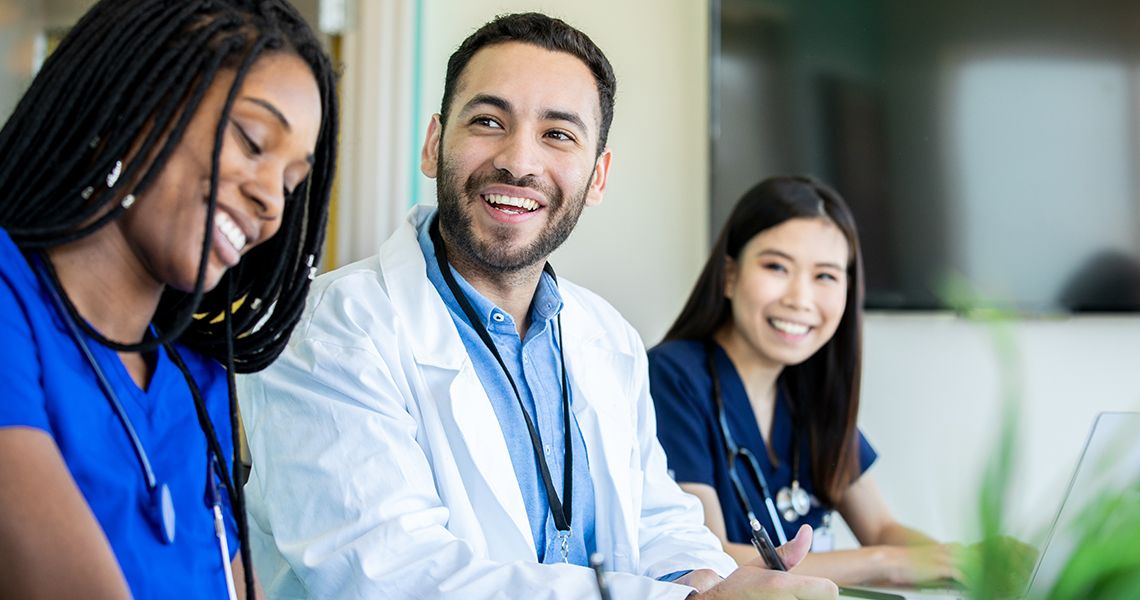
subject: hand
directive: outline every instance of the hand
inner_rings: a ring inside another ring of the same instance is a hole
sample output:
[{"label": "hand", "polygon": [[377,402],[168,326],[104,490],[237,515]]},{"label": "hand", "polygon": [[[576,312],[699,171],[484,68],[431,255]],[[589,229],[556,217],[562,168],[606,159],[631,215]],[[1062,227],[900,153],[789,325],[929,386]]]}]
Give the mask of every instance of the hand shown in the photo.
[{"label": "hand", "polygon": [[677,579],[673,582],[695,588],[698,593],[705,592],[721,582],[722,578],[714,571],[710,569],[696,569]]},{"label": "hand", "polygon": [[892,585],[909,585],[940,580],[964,581],[961,568],[962,546],[958,544],[930,544],[926,545],[884,547],[883,550],[888,553],[888,567],[885,572],[886,582]]},{"label": "hand", "polygon": [[823,578],[799,576],[785,572],[771,570],[749,564],[741,566],[726,579],[706,591],[689,597],[693,600],[835,600],[839,591],[833,582]]},{"label": "hand", "polygon": [[1014,596],[1022,592],[1028,584],[1038,557],[1038,549],[1009,536],[999,536],[970,545],[962,551],[959,562],[968,579],[967,583],[1003,596],[1010,595]]},{"label": "hand", "polygon": [[[740,567],[727,578],[706,591],[702,590],[692,598],[696,600],[720,600],[739,599],[762,600],[829,600],[837,598],[838,590],[833,582],[824,578],[805,577],[768,569],[762,558],[758,557],[751,562]],[[810,552],[812,534],[811,527],[803,525],[792,540],[776,549],[785,564],[791,570]]]},{"label": "hand", "polygon": [[[792,571],[807,555],[811,549],[813,533],[811,527],[807,525],[802,525],[794,538],[777,548],[775,548],[786,568]],[[745,564],[761,568],[768,568],[767,564],[762,557],[758,556]]]},{"label": "hand", "polygon": [[800,527],[794,538],[776,549],[784,564],[789,570],[793,570],[807,555],[811,550],[813,534],[812,528],[805,524]]}]

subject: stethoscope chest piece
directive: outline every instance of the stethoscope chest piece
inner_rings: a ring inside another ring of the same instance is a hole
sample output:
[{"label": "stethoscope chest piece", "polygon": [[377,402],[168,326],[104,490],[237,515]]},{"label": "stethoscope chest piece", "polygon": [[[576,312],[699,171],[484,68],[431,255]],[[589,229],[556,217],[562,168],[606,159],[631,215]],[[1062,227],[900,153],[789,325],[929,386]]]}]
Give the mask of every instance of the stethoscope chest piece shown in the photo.
[{"label": "stethoscope chest piece", "polygon": [[807,515],[811,507],[811,501],[810,496],[804,488],[800,487],[798,479],[793,481],[790,487],[784,487],[779,490],[776,497],[776,501],[777,509],[785,520],[789,522],[793,522],[799,518]]},{"label": "stethoscope chest piece", "polygon": [[161,541],[165,544],[169,545],[174,543],[176,530],[176,515],[171,493],[168,486],[164,483],[159,482],[151,491],[151,506],[148,512],[153,524],[160,534]]}]

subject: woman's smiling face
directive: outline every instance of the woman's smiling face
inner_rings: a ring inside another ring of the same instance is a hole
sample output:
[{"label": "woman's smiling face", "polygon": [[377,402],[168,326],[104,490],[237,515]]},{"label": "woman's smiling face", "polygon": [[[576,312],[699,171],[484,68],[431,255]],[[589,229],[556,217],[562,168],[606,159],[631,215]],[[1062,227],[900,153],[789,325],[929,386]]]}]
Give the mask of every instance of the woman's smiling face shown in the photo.
[{"label": "woman's smiling face", "polygon": [[[236,95],[223,135],[218,176],[217,201],[205,280],[205,291],[215,287],[226,270],[237,264],[243,254],[274,235],[280,226],[286,196],[308,177],[321,123],[321,96],[309,66],[295,54],[277,53],[260,58],[251,68]],[[208,89],[181,140],[157,178],[115,224],[144,272],[161,284],[186,292],[193,291],[203,245],[211,175],[210,165],[216,127],[235,74],[229,71],[220,73]]]},{"label": "woman's smiling face", "polygon": [[727,258],[725,294],[732,306],[732,326],[724,331],[735,344],[755,352],[759,359],[774,366],[787,366],[802,363],[818,351],[834,334],[842,318],[846,305],[850,248],[842,232],[829,220],[821,218],[795,218],[760,232],[743,247],[738,259]]}]

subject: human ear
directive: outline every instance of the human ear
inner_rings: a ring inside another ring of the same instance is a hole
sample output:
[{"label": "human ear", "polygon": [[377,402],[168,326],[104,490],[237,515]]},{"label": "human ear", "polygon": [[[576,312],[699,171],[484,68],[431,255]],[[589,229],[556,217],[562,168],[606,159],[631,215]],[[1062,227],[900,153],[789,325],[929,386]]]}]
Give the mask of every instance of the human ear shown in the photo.
[{"label": "human ear", "polygon": [[726,255],[724,258],[724,280],[725,284],[723,293],[726,299],[732,300],[738,275],[738,270],[735,260],[731,257]]},{"label": "human ear", "polygon": [[439,114],[434,114],[431,119],[421,152],[421,172],[426,176],[430,178],[436,178],[438,171],[438,159],[443,127],[441,123],[441,118]]},{"label": "human ear", "polygon": [[612,153],[608,147],[603,150],[601,155],[596,159],[591,181],[587,193],[585,201],[586,206],[597,206],[602,202],[612,158]]}]

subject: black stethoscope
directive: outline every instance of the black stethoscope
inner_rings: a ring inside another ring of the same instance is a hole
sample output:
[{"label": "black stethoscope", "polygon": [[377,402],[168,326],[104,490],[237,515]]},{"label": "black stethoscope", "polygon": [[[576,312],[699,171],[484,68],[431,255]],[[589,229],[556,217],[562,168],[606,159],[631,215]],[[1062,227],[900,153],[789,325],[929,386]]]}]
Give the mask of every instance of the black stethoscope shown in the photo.
[{"label": "black stethoscope", "polygon": [[[73,340],[94,372],[99,385],[127,435],[142,470],[149,495],[149,503],[145,514],[162,543],[169,545],[174,543],[176,532],[176,514],[171,493],[167,484],[159,480],[155,474],[147,453],[128,415],[70,313],[54,278],[42,272],[51,268],[45,264],[42,268],[34,269],[49,292],[55,305]],[[228,542],[221,507],[221,494],[218,487],[226,485],[220,473],[219,459],[207,444],[207,486],[227,587],[230,600],[236,600],[236,591],[229,556]],[[46,264],[48,258],[39,255],[39,260]],[[167,344],[166,351],[171,353],[175,350]]]},{"label": "black stethoscope", "polygon": [[715,344],[711,341],[705,343],[706,357],[706,367],[712,383],[712,394],[717,413],[717,418],[725,445],[729,476],[737,496],[749,519],[756,518],[735,468],[737,456],[742,457],[763,497],[765,505],[779,542],[784,545],[788,539],[781,520],[791,523],[807,515],[812,505],[811,496],[799,485],[800,462],[800,450],[794,427],[792,443],[793,449],[792,476],[791,485],[782,487],[773,498],[767,481],[756,457],[748,448],[737,445],[731,434],[722,397],[718,371],[715,362]]}]

